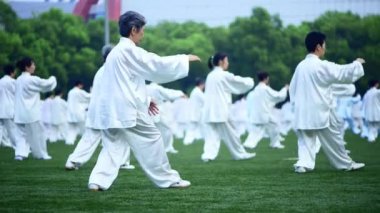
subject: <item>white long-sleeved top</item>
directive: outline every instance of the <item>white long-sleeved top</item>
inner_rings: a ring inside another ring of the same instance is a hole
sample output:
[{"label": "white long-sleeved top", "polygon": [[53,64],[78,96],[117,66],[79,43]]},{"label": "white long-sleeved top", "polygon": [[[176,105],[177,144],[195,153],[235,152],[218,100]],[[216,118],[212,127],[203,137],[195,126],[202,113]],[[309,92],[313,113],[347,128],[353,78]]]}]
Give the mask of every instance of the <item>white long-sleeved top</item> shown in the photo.
[{"label": "white long-sleeved top", "polygon": [[242,77],[234,75],[228,71],[224,71],[221,67],[215,67],[208,75],[206,79],[205,90],[205,101],[202,114],[202,120],[205,122],[224,122],[228,121],[229,116],[230,106],[232,103],[232,98],[231,94],[241,94],[246,92],[254,86],[254,82],[252,78],[248,77]]},{"label": "white long-sleeved top", "polygon": [[14,104],[15,98],[16,80],[9,76],[10,75],[4,75],[0,80],[0,119],[13,119],[14,117],[14,112],[15,108]]},{"label": "white long-sleeved top", "polygon": [[275,104],[285,100],[287,95],[287,88],[285,87],[278,91],[274,90],[264,83],[260,82],[255,88],[255,89],[248,94],[247,98],[248,112],[249,122],[253,124],[266,124],[270,122],[274,122],[277,118],[273,117],[273,113],[271,113]]},{"label": "white long-sleeved top", "polygon": [[349,84],[354,82],[364,75],[364,71],[360,62],[354,61],[353,63],[345,65],[340,65],[327,61],[322,61],[314,54],[308,54],[305,59],[298,64],[290,84],[289,91],[291,102],[294,102],[295,116],[294,125],[295,129],[322,129],[329,126],[329,119],[330,111],[333,110],[333,95],[331,86],[336,83],[345,84],[343,83]]},{"label": "white long-sleeved top", "polygon": [[360,94],[357,95],[357,96],[353,98],[352,111],[351,115],[352,115],[353,118],[360,118],[364,117],[362,115],[362,102]]},{"label": "white long-sleeved top", "polygon": [[137,111],[147,111],[149,105],[146,90],[145,80],[160,83],[164,83],[188,76],[189,62],[187,55],[181,55],[161,57],[153,53],[148,52],[141,48],[135,45],[133,41],[127,38],[122,37],[118,43],[109,54],[104,65],[105,70],[101,77],[101,82],[99,88],[99,92],[94,98],[94,110],[96,113],[94,118],[90,118],[92,127],[96,129],[123,128],[128,128],[136,126]]},{"label": "white long-sleeved top", "polygon": [[67,106],[68,104],[67,117],[67,121],[75,123],[76,122],[84,122],[86,117],[86,110],[90,101],[91,95],[84,90],[77,87],[75,87],[69,91],[68,95]]},{"label": "white long-sleeved top", "polygon": [[146,86],[147,95],[156,103],[158,108],[159,108],[159,114],[154,116],[154,121],[157,122],[161,120],[168,120],[169,113],[170,115],[171,113],[174,117],[174,113],[172,110],[168,110],[164,102],[170,101],[170,102],[175,100],[183,96],[185,96],[184,95],[183,91],[166,88],[162,86],[152,82]]},{"label": "white long-sleeved top", "polygon": [[373,87],[367,91],[363,98],[363,102],[364,116],[365,120],[371,122],[380,122],[380,90]]},{"label": "white long-sleeved top", "polygon": [[32,123],[40,120],[41,116],[41,112],[40,103],[41,105],[40,96],[41,91],[42,93],[52,91],[56,87],[57,83],[56,79],[53,75],[47,79],[43,79],[37,76],[34,76],[27,72],[23,72],[16,80],[15,105],[15,114],[14,121],[21,124]]},{"label": "white long-sleeved top", "polygon": [[51,124],[52,122],[52,106],[53,108],[52,104],[53,98],[52,98],[49,97],[44,100],[41,100],[41,119],[40,119],[43,123],[47,124]]},{"label": "white long-sleeved top", "polygon": [[97,109],[94,105],[96,104],[97,96],[100,93],[99,90],[101,82],[102,76],[104,72],[104,65],[99,68],[94,77],[92,87],[91,96],[92,96],[89,103],[88,108],[85,127],[95,129],[94,122],[95,124],[95,119],[97,115],[98,112],[95,110]]},{"label": "white long-sleeved top", "polygon": [[189,117],[188,117],[190,122],[201,122],[202,108],[204,104],[204,93],[200,88],[196,86],[192,91],[190,94],[190,96],[188,102],[190,107],[188,113],[189,113]]},{"label": "white long-sleeved top", "polygon": [[56,96],[52,101],[51,105],[52,107],[52,114],[51,121],[53,125],[58,125],[62,124],[67,123],[67,102],[59,96]]},{"label": "white long-sleeved top", "polygon": [[146,86],[147,93],[149,97],[151,97],[156,103],[156,104],[160,105],[166,101],[173,101],[183,96],[184,96],[184,94],[181,90],[177,90],[166,88],[153,82]]}]

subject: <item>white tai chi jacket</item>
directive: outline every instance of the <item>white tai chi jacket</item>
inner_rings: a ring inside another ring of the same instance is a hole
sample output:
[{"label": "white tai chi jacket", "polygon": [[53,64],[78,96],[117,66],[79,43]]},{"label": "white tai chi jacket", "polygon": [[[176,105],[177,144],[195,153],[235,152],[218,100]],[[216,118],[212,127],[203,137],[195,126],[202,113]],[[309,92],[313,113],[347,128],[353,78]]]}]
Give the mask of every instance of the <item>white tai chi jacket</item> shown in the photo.
[{"label": "white tai chi jacket", "polygon": [[248,114],[249,119],[249,123],[256,124],[266,124],[272,122],[279,119],[274,117],[274,114],[272,113],[274,105],[277,103],[285,100],[287,95],[287,88],[285,87],[278,91],[274,90],[264,83],[260,82],[255,88],[255,89],[248,94],[247,99],[249,113]]},{"label": "white tai chi jacket", "polygon": [[204,104],[204,93],[200,88],[196,86],[192,91],[190,94],[189,101],[189,112],[188,110],[189,116],[189,121],[192,122],[200,122],[201,120],[202,108]]},{"label": "white tai chi jacket", "polygon": [[41,108],[40,93],[48,92],[53,90],[57,84],[56,77],[52,76],[47,79],[42,79],[38,76],[34,76],[27,72],[23,72],[16,80],[15,105],[15,114],[14,121],[21,124],[32,123],[40,120],[41,116]]},{"label": "white tai chi jacket", "polygon": [[66,123],[67,123],[67,102],[59,96],[56,96],[52,101],[51,106],[52,104],[52,115],[51,120],[53,125],[60,125]]},{"label": "white tai chi jacket", "polygon": [[14,107],[15,96],[16,84],[16,80],[12,78],[8,75],[6,75],[0,79],[0,119],[13,119],[14,115],[15,105]]},{"label": "white tai chi jacket", "polygon": [[227,122],[229,118],[229,113],[232,102],[232,98],[231,94],[241,94],[246,92],[254,86],[254,82],[252,78],[248,77],[242,77],[234,75],[228,71],[224,71],[221,67],[215,67],[208,75],[206,79],[205,90],[205,95],[204,97],[205,101],[203,109],[202,121],[207,122]]},{"label": "white tai chi jacket", "polygon": [[290,84],[289,91],[291,102],[294,102],[295,117],[294,124],[294,128],[303,130],[314,129],[321,129],[329,127],[329,116],[333,107],[333,101],[332,84],[349,84],[354,82],[364,75],[364,71],[360,62],[354,61],[353,63],[345,65],[340,65],[327,61],[320,60],[315,54],[308,54],[305,59],[298,64]]},{"label": "white tai chi jacket", "polygon": [[68,96],[67,105],[68,103],[68,108],[67,121],[71,123],[84,122],[86,117],[86,110],[88,106],[90,99],[91,95],[84,90],[77,87],[75,87],[69,91]]},{"label": "white tai chi jacket", "polygon": [[368,90],[364,96],[363,101],[364,117],[366,121],[373,122],[380,122],[380,90],[375,88],[372,88]]},{"label": "white tai chi jacket", "polygon": [[93,108],[94,114],[89,116],[89,123],[92,128],[97,129],[122,128],[128,128],[136,126],[137,111],[147,111],[149,105],[146,90],[145,80],[160,83],[166,83],[187,76],[189,69],[189,62],[188,55],[181,55],[161,57],[153,53],[148,52],[141,48],[135,45],[133,41],[127,38],[122,37],[117,45],[110,52],[104,65],[105,70],[101,77],[101,81],[99,85],[99,93],[93,96],[94,102]]}]

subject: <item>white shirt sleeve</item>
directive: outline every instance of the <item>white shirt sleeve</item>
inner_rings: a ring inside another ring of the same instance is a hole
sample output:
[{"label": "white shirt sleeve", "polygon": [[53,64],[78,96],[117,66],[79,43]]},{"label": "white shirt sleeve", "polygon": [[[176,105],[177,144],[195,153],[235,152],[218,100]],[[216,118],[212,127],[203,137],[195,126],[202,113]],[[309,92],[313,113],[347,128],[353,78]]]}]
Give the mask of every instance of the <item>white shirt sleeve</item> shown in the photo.
[{"label": "white shirt sleeve", "polygon": [[254,82],[252,78],[248,77],[242,77],[234,75],[233,74],[226,71],[225,88],[227,91],[233,94],[241,94],[246,92],[250,90],[254,86]]},{"label": "white shirt sleeve", "polygon": [[53,76],[52,76],[47,79],[43,79],[39,77],[35,76],[34,75],[31,82],[32,83],[28,85],[29,89],[35,92],[41,92],[43,93],[51,91],[56,87],[57,83],[56,78]]},{"label": "white shirt sleeve", "polygon": [[181,55],[167,56],[161,57],[153,53],[147,51],[137,46],[126,51],[128,52],[123,52],[125,57],[131,57],[129,61],[133,74],[138,75],[142,77],[147,80],[158,83],[166,83],[172,81],[175,79],[179,79],[187,76],[189,69],[189,60],[188,55]]}]

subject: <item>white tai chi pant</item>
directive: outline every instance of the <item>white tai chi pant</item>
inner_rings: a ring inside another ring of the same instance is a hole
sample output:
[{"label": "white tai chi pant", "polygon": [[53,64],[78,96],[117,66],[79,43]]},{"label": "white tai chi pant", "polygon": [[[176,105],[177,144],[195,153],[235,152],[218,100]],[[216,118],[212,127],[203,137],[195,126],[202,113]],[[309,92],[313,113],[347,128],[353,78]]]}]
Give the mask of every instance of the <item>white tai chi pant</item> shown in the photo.
[{"label": "white tai chi pant", "polygon": [[342,124],[338,119],[335,112],[330,112],[330,123],[329,127],[323,129],[311,130],[296,130],[296,134],[298,138],[298,160],[294,166],[300,166],[312,170],[315,168],[316,150],[318,149],[317,138],[319,139],[322,148],[328,159],[333,167],[337,169],[350,169],[352,165],[353,161],[348,155],[344,146],[343,137],[341,133],[341,128]]},{"label": "white tai chi pant", "polygon": [[68,127],[67,136],[65,142],[68,145],[73,145],[75,142],[76,138],[78,135],[82,135],[84,127],[84,122],[70,122],[68,123]]},{"label": "white tai chi pant", "polygon": [[374,142],[378,136],[378,134],[380,127],[380,122],[368,122],[368,141],[370,142]]},{"label": "white tai chi pant", "polygon": [[265,135],[268,134],[268,135],[270,139],[270,146],[273,147],[280,145],[280,134],[278,125],[275,123],[271,122],[267,124],[252,124],[252,126],[248,136],[243,145],[249,148],[255,148]]},{"label": "white tai chi pant", "polygon": [[203,126],[198,122],[191,122],[188,124],[188,128],[186,130],[184,141],[183,141],[185,145],[193,144],[194,140],[201,139],[203,134],[202,135],[202,130],[201,130]]},{"label": "white tai chi pant", "polygon": [[108,189],[116,178],[121,164],[124,161],[129,145],[137,160],[148,177],[154,184],[161,188],[166,188],[175,183],[181,180],[178,172],[172,169],[166,154],[160,132],[154,124],[151,118],[145,113],[138,112],[136,126],[130,128],[101,130],[102,133],[103,147],[100,153],[96,164],[89,178],[89,184],[97,184],[103,189]]},{"label": "white tai chi pant", "polygon": [[17,131],[16,126],[12,119],[0,119],[0,145],[1,145],[3,137],[5,136],[9,137],[11,144],[4,144],[7,146],[15,147],[16,145],[17,135]]},{"label": "white tai chi pant", "polygon": [[220,141],[223,140],[228,149],[232,156],[234,160],[246,159],[249,154],[244,148],[241,143],[240,138],[235,129],[234,129],[229,121],[225,122],[213,123],[205,123],[205,140],[203,152],[202,157],[201,155],[202,160],[214,160],[217,156],[219,151],[220,145]]},{"label": "white tai chi pant", "polygon": [[[101,131],[99,130],[94,129],[90,128],[86,128],[84,133],[72,154],[70,154],[66,163],[67,167],[73,163],[79,164],[81,166],[88,162],[96,150],[101,140]],[[125,156],[124,155],[125,159],[121,161],[121,165],[125,164],[129,165],[130,163],[130,150],[129,146]]]},{"label": "white tai chi pant", "polygon": [[62,124],[56,125],[52,125],[51,128],[52,132],[51,137],[51,142],[53,143],[58,141],[59,140],[65,140],[65,138],[67,134],[67,124],[63,123]]},{"label": "white tai chi pant", "polygon": [[16,124],[18,133],[17,134],[15,153],[15,156],[28,157],[30,150],[34,157],[40,159],[49,157],[47,150],[47,146],[41,123],[37,120],[36,122],[24,124]]},{"label": "white tai chi pant", "polygon": [[69,155],[67,162],[70,163],[76,163],[82,165],[86,163],[92,156],[99,144],[101,139],[101,132],[102,131],[89,128],[86,128],[84,133],[72,154]]}]

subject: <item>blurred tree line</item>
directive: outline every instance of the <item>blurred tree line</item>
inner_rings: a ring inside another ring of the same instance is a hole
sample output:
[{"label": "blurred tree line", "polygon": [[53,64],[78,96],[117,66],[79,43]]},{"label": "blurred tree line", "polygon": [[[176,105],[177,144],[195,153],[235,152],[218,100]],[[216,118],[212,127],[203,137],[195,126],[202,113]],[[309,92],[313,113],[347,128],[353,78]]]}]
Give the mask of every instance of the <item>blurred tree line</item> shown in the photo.
[{"label": "blurred tree line", "polygon": [[[187,92],[192,88],[195,77],[205,77],[209,71],[207,64],[208,58],[217,51],[225,52],[229,55],[231,72],[244,76],[256,77],[256,73],[260,71],[268,71],[271,75],[271,86],[277,89],[290,82],[294,70],[298,62],[305,57],[304,37],[310,30],[317,30],[323,32],[327,35],[327,51],[325,59],[339,63],[349,63],[358,57],[366,58],[365,71],[367,75],[357,82],[357,89],[363,94],[367,88],[367,82],[371,79],[380,79],[380,74],[377,70],[380,66],[380,16],[369,16],[362,18],[351,13],[328,12],[323,15],[313,22],[305,22],[298,26],[291,25],[284,27],[278,15],[271,16],[264,8],[254,8],[250,17],[239,17],[227,27],[209,27],[204,24],[192,22],[181,23],[163,22],[155,26],[150,26],[145,29],[145,36],[141,44],[143,48],[163,56],[181,53],[191,53],[199,55],[202,59],[202,63],[195,63],[191,64],[189,77],[168,84],[167,87],[181,89]],[[35,73],[43,78],[53,74],[58,78],[59,87],[67,91],[71,88],[76,80],[82,80],[88,89],[97,70],[102,64],[101,51],[104,41],[103,20],[91,20],[86,23],[80,18],[70,14],[64,14],[59,10],[53,9],[48,12],[27,20],[19,19],[9,6],[0,0],[0,66],[9,63],[14,63],[24,56],[30,56],[35,59],[37,68]],[[116,44],[119,38],[117,23],[111,21],[110,26],[112,43]]]}]

